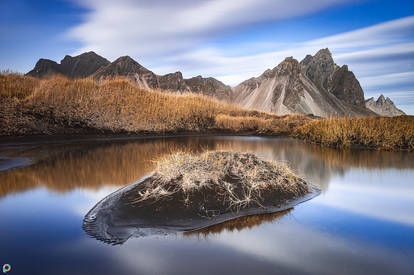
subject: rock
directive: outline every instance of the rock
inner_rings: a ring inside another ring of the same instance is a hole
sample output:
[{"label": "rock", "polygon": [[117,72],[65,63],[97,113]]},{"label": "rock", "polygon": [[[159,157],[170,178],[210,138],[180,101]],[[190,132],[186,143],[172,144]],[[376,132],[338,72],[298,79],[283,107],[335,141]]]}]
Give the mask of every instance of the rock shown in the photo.
[{"label": "rock", "polygon": [[214,78],[211,77],[207,78],[203,78],[202,76],[198,76],[188,79],[184,79],[185,83],[191,92],[200,93],[220,99],[230,101],[232,94],[232,87],[228,86]]},{"label": "rock", "polygon": [[43,77],[49,75],[58,74],[62,74],[61,68],[59,64],[54,61],[47,59],[39,59],[34,68],[26,74],[35,77]]},{"label": "rock", "polygon": [[312,81],[319,90],[329,91],[332,84],[332,80],[333,74],[337,66],[334,62],[332,56],[331,52],[327,49],[322,49],[317,52],[314,56],[307,55],[304,60],[301,61],[301,68],[302,72],[308,79]]},{"label": "rock", "polygon": [[361,87],[359,82],[356,78],[353,72],[349,71],[347,65],[343,65],[342,67],[336,70],[333,74],[329,87],[329,91],[335,95],[339,99],[346,103],[362,107],[365,107],[364,93]]},{"label": "rock", "polygon": [[74,57],[67,55],[64,58],[60,63],[62,72],[67,76],[71,78],[84,78],[89,76],[95,73],[98,69],[111,63],[108,60],[102,57],[91,51]]},{"label": "rock", "polygon": [[120,57],[113,62],[106,66],[98,70],[93,76],[95,80],[110,79],[117,77],[127,77],[136,82],[139,87],[146,88],[154,88],[158,87],[158,80],[156,75],[151,71],[147,69],[130,57],[128,56]]},{"label": "rock", "polygon": [[366,107],[374,112],[379,115],[384,116],[392,117],[394,116],[405,115],[405,113],[401,110],[396,107],[393,102],[390,98],[386,98],[381,94],[379,98],[378,98],[376,102],[373,97],[365,101]]},{"label": "rock", "polygon": [[109,64],[109,61],[93,52],[89,52],[73,57],[66,55],[59,65],[54,61],[46,59],[40,59],[36,64],[34,69],[26,74],[36,77],[42,77],[53,74],[60,74],[70,78],[83,78],[88,77],[94,73],[100,68]]}]

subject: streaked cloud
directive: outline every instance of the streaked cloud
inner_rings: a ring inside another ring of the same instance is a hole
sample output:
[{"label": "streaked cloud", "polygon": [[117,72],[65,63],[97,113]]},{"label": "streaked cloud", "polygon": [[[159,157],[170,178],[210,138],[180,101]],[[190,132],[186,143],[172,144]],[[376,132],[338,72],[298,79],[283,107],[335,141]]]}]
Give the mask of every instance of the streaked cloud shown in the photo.
[{"label": "streaked cloud", "polygon": [[356,0],[314,0],[310,6],[308,0],[292,0],[288,2],[281,0],[250,0],[228,1],[212,0],[208,1],[200,0],[186,0],[170,1],[166,0],[150,1],[145,0],[141,1],[122,0],[118,1],[102,0],[77,0],[78,4],[90,11],[85,15],[84,22],[69,31],[69,36],[82,42],[85,46],[78,51],[95,50],[110,58],[115,58],[124,53],[140,57],[158,57],[194,49],[213,38],[226,33],[235,28],[245,26],[249,24],[286,19],[307,14],[342,3],[351,2],[356,2]]},{"label": "streaked cloud", "polygon": [[[235,43],[229,49],[213,42],[219,38],[252,24],[271,22],[302,16],[340,4],[358,1],[338,0],[331,1],[325,0],[313,1],[311,6],[304,0],[283,1],[261,0],[221,1],[217,0],[141,1],[124,0],[118,1],[79,0],[78,4],[89,10],[82,23],[70,29],[67,35],[84,45],[76,53],[93,50],[112,60],[122,55],[130,55],[145,66],[160,74],[181,70],[186,78],[198,75],[213,76],[230,85],[235,85],[248,78],[260,75],[264,70],[274,67],[287,56],[293,56],[300,60],[307,54],[313,54],[321,48],[329,47],[333,53],[335,60],[339,65],[348,64],[350,69],[357,75],[366,93],[366,97],[378,96],[382,93],[394,99],[397,105],[407,103],[406,98],[414,102],[414,81],[412,77],[414,70],[414,15],[343,33],[302,42],[288,43],[274,40],[270,41],[253,41],[248,39]],[[403,107],[406,112],[414,114],[414,107],[410,104]],[[396,92],[401,93],[406,92],[404,102],[402,96],[394,97]]]}]

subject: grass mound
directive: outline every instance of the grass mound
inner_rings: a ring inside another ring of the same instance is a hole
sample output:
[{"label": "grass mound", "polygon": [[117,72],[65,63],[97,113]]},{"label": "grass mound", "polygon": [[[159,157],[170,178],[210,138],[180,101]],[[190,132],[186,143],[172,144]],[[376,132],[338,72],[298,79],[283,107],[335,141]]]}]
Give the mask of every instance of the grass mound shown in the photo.
[{"label": "grass mound", "polygon": [[[173,232],[186,232],[196,230],[245,216],[277,212],[289,209],[318,195],[320,191],[296,176],[283,164],[261,160],[253,154],[245,153],[218,151],[213,151],[196,155],[184,153],[177,153],[160,160],[157,169],[150,175],[132,184],[119,189],[96,204],[85,216],[83,226],[84,231],[91,236],[106,243],[115,244],[120,244],[132,237],[142,237],[151,235],[166,234]],[[234,222],[235,228],[243,228],[238,222]],[[254,217],[248,221],[254,222]]]},{"label": "grass mound", "polygon": [[177,153],[169,156],[159,161],[157,169],[149,179],[129,192],[125,198],[126,202],[137,207],[143,207],[150,206],[161,212],[180,209],[184,211],[196,211],[198,215],[210,217],[229,212],[237,212],[242,209],[252,207],[265,208],[269,206],[279,206],[306,194],[310,192],[310,186],[302,179],[294,175],[290,169],[284,164],[262,160],[253,154],[247,153],[220,151],[214,151],[196,155],[185,153]]}]

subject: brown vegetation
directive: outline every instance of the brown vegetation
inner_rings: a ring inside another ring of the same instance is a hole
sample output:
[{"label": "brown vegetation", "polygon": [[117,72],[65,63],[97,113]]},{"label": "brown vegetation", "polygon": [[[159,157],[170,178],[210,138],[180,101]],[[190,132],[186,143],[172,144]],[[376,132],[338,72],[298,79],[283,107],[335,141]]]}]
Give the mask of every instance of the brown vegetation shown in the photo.
[{"label": "brown vegetation", "polygon": [[201,216],[214,216],[216,212],[224,213],[230,210],[237,212],[241,209],[252,207],[265,208],[276,204],[281,205],[305,195],[311,191],[310,186],[302,179],[294,175],[292,171],[284,164],[277,162],[265,161],[252,154],[226,151],[208,151],[201,154],[177,153],[168,156],[158,161],[157,168],[150,178],[130,191],[125,199],[126,203],[139,207],[145,207],[149,205],[160,210],[166,206],[162,203],[168,201],[167,208],[174,202],[182,208],[196,209]]},{"label": "brown vegetation", "polygon": [[297,137],[308,141],[341,148],[359,146],[369,148],[388,150],[398,150],[405,149],[410,151],[414,150],[414,116],[399,116],[397,117],[377,117],[355,118],[329,118],[321,120],[316,120],[309,122],[295,130],[294,135]]},{"label": "brown vegetation", "polygon": [[217,133],[292,136],[312,142],[335,147],[346,147],[359,146],[387,150],[414,150],[414,116],[405,116],[390,118],[379,117],[363,118],[338,118],[316,119],[312,116],[300,115],[288,115],[280,116],[254,110],[243,109],[233,105],[222,103],[210,97],[188,93],[170,93],[160,90],[152,91],[140,89],[127,79],[107,80],[96,82],[91,79],[81,79],[71,80],[61,76],[57,76],[41,79],[15,74],[0,74],[0,136],[76,134],[95,133],[115,134],[120,133],[157,135],[171,133]]}]

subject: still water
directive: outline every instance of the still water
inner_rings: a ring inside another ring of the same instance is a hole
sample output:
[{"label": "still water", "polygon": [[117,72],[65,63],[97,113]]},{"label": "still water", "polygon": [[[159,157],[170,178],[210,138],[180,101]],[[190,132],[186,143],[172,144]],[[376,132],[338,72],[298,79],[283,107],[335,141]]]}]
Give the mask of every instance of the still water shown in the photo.
[{"label": "still water", "polygon": [[[90,140],[18,143],[9,141],[0,143],[0,208],[0,265],[7,263],[12,267],[10,274],[286,274],[414,274],[414,154],[405,152],[383,152],[364,150],[336,150],[289,139],[246,137],[182,137],[170,138],[123,140]],[[131,238],[122,245],[112,246],[89,237],[82,229],[82,218],[98,201],[123,186],[132,183],[153,171],[156,159],[177,151],[199,152],[206,150],[234,150],[252,152],[267,160],[283,160],[298,174],[322,189],[322,195],[282,213],[242,218],[195,232],[174,235]]]}]

